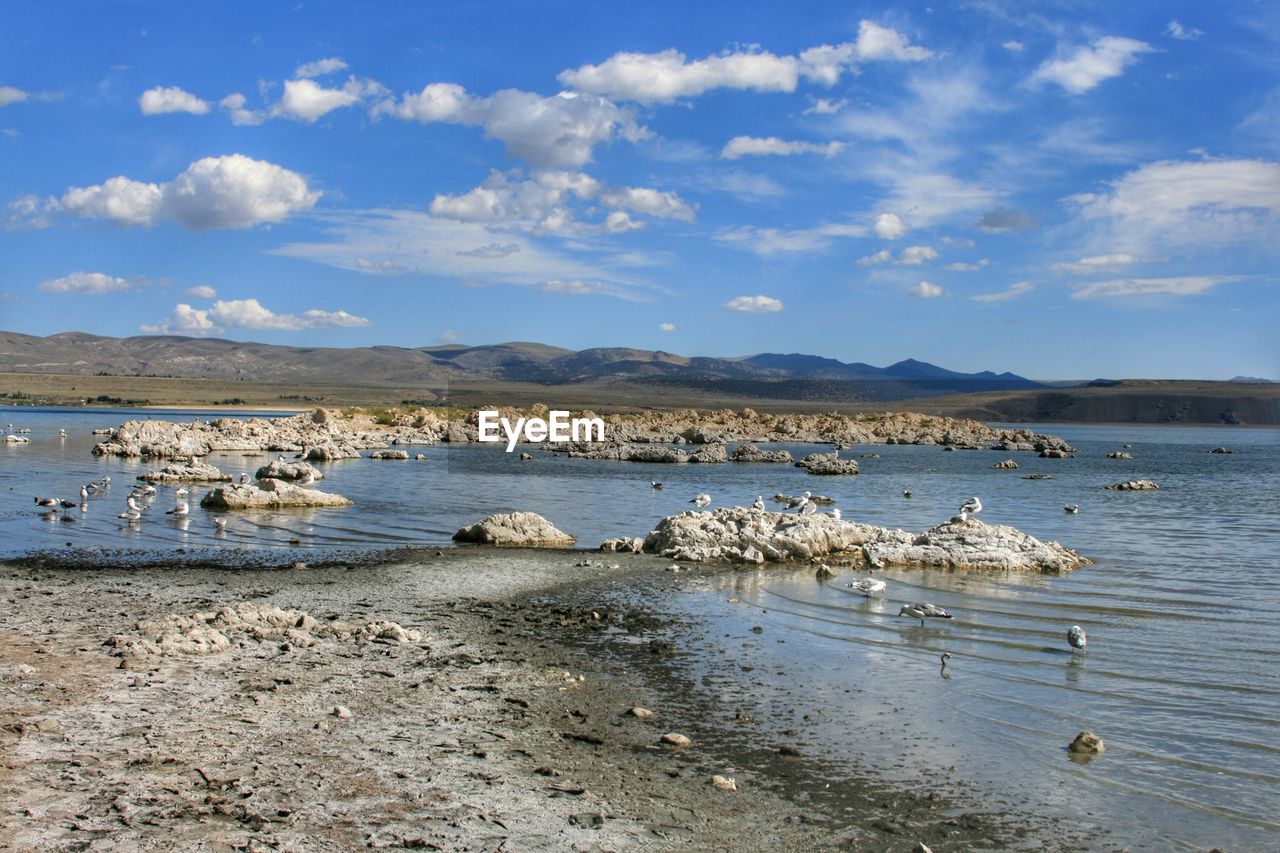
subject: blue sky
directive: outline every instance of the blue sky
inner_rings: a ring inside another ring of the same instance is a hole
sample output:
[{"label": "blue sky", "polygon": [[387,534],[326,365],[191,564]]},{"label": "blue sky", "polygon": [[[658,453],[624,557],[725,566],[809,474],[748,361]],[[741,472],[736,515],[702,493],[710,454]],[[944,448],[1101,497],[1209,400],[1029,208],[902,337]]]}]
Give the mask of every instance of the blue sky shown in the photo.
[{"label": "blue sky", "polygon": [[962,370],[1005,369],[1040,378],[1280,376],[1277,262],[1280,258],[1280,8],[1272,3],[764,3],[303,3],[6,3],[0,57],[0,328],[27,333],[192,334],[313,346],[534,340],[572,348],[632,346],[701,356],[797,351],[884,365],[910,356]]}]

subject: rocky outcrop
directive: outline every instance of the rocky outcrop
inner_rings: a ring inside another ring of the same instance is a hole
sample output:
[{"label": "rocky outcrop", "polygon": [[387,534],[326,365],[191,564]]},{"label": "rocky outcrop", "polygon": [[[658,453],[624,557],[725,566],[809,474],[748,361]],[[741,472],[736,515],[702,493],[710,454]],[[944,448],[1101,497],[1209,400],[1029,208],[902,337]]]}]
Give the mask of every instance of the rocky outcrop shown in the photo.
[{"label": "rocky outcrop", "polygon": [[976,520],[948,522],[917,535],[903,530],[878,527],[819,514],[805,516],[737,507],[704,512],[687,512],[664,518],[644,541],[644,550],[667,558],[700,562],[796,562],[819,558],[866,567],[915,567],[957,570],[1000,570],[1058,574],[1088,565],[1090,561],[1054,542],[1043,542],[1011,527],[985,524]]},{"label": "rocky outcrop", "polygon": [[1125,460],[1129,460],[1133,459],[1132,454],[1125,451],[1113,451],[1107,453],[1107,459]]},{"label": "rocky outcrop", "polygon": [[600,546],[600,550],[605,552],[624,553],[640,553],[643,551],[644,539],[637,537],[619,537],[605,540]]},{"label": "rocky outcrop", "polygon": [[407,451],[399,450],[388,450],[384,449],[375,451],[369,454],[369,459],[378,460],[407,460],[411,457]]},{"label": "rocky outcrop", "polygon": [[1234,450],[1223,447],[1220,447],[1209,450],[1208,453],[1213,454],[1225,455],[1226,454],[1233,454]]},{"label": "rocky outcrop", "polygon": [[1038,455],[1042,458],[1062,459],[1069,458],[1071,454],[1070,450],[1055,448],[1047,448],[1040,451]]},{"label": "rocky outcrop", "polygon": [[318,480],[323,478],[323,473],[318,469],[304,461],[298,461],[290,462],[277,459],[268,464],[257,469],[255,478],[260,480],[267,479],[274,479],[294,481],[303,480]]},{"label": "rocky outcrop", "polygon": [[213,465],[207,464],[193,458],[184,463],[170,464],[159,470],[147,472],[137,477],[138,480],[155,483],[190,482],[228,482],[233,478]]},{"label": "rocky outcrop", "polygon": [[1132,480],[1103,487],[1108,490],[1127,491],[1156,490],[1160,488],[1155,482],[1148,480]]},{"label": "rocky outcrop", "polygon": [[731,457],[733,462],[752,463],[790,463],[794,461],[790,452],[783,450],[760,450],[755,444],[742,444],[735,448]]},{"label": "rocky outcrop", "polygon": [[304,611],[282,608],[276,605],[242,602],[216,611],[197,612],[190,615],[171,614],[161,618],[138,622],[133,633],[114,635],[106,644],[113,656],[128,657],[207,655],[222,652],[241,645],[286,642],[297,647],[310,648],[319,640],[360,640],[393,644],[422,642],[420,631],[402,628],[398,623],[383,620],[354,624],[338,620],[319,621]]},{"label": "rocky outcrop", "polygon": [[576,542],[576,538],[560,530],[543,517],[533,512],[515,512],[490,516],[477,523],[461,529],[454,534],[453,540],[458,542],[509,547],[570,547]]},{"label": "rocky outcrop", "polygon": [[796,467],[804,468],[809,474],[818,475],[855,475],[859,473],[859,464],[856,460],[840,458],[836,452],[830,453],[813,453],[806,456],[800,461],[796,463]]},{"label": "rocky outcrop", "polygon": [[344,459],[361,458],[360,449],[350,445],[341,445],[330,441],[305,449],[305,460],[312,462],[330,462]]},{"label": "rocky outcrop", "polygon": [[1014,459],[1008,459],[1003,461],[996,463],[991,467],[994,469],[1009,470],[1018,469],[1018,465]]},{"label": "rocky outcrop", "polygon": [[727,463],[729,458],[726,447],[722,444],[710,444],[688,455],[688,463],[716,464]]},{"label": "rocky outcrop", "polygon": [[245,509],[276,509],[294,507],[342,507],[351,505],[352,501],[339,495],[301,487],[281,480],[267,479],[256,484],[234,484],[218,487],[210,491],[201,501],[201,506],[208,509],[240,510]]}]

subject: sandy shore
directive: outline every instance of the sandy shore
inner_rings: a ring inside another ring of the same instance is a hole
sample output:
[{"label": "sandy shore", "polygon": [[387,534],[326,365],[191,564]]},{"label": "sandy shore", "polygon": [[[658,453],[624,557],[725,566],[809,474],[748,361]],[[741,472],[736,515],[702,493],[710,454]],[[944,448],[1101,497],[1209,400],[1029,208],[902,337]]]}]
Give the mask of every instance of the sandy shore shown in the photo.
[{"label": "sandy shore", "polygon": [[[797,756],[768,743],[755,746],[777,758],[768,764],[703,744],[696,718],[635,718],[631,707],[661,708],[661,614],[610,611],[556,601],[562,586],[657,575],[668,561],[567,552],[504,552],[465,550],[420,554],[413,562],[266,570],[191,565],[167,569],[81,568],[31,563],[0,565],[0,848],[20,850],[127,849],[287,850],[699,847],[746,849],[810,849],[827,846],[887,850],[1000,848],[1030,840],[1026,823],[964,807],[935,792],[905,791],[866,781],[842,780],[839,801],[823,797],[823,756]],[[212,609],[247,601],[305,610],[322,624],[335,617],[354,624],[386,618],[423,634],[419,642],[319,639],[312,645],[237,637],[230,651],[198,656],[117,657],[107,640],[132,633],[140,620]],[[646,678],[580,640],[614,635],[631,649],[653,647]],[[667,732],[688,733],[694,742],[683,748],[659,743]],[[736,780],[736,792],[713,786],[716,774]]]}]

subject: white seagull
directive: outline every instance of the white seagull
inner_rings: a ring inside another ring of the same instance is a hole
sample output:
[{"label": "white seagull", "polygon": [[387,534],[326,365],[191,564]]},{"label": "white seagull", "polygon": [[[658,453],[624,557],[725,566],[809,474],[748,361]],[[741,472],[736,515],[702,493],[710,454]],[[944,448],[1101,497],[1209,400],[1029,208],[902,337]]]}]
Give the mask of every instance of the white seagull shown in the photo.
[{"label": "white seagull", "polygon": [[801,495],[791,499],[786,509],[801,509],[810,502],[811,492],[806,491]]},{"label": "white seagull", "polygon": [[831,516],[838,521],[842,519],[842,511],[838,508],[833,508],[830,513]]},{"label": "white seagull", "polygon": [[798,512],[802,515],[811,515],[817,512],[817,504],[811,501],[806,501],[800,508]]},{"label": "white seagull", "polygon": [[1087,638],[1084,629],[1077,625],[1073,625],[1067,632],[1067,639],[1072,648],[1076,650],[1084,650],[1087,644]]},{"label": "white seagull", "polygon": [[1064,506],[1064,511],[1069,514],[1079,514],[1079,505],[1077,504],[1070,505]]},{"label": "white seagull", "polygon": [[963,502],[959,509],[959,513],[962,520],[967,522],[972,515],[976,515],[982,511],[983,507],[982,503],[979,497],[975,496]]},{"label": "white seagull", "polygon": [[226,516],[219,516],[214,518],[214,523],[216,530],[216,534],[224,534],[227,522]]},{"label": "white seagull", "polygon": [[704,493],[700,493],[688,502],[695,504],[695,506],[702,507],[709,505],[712,501],[712,497],[708,494]]},{"label": "white seagull", "polygon": [[60,504],[60,499],[48,497],[35,497],[34,500],[35,504],[42,507],[51,508],[57,508]]},{"label": "white seagull", "polygon": [[754,510],[763,510],[766,508],[762,496],[758,496],[750,507]]},{"label": "white seagull", "polygon": [[651,489],[656,490],[662,490],[664,484],[660,482],[656,481],[651,481]]},{"label": "white seagull", "polygon": [[127,520],[130,524],[138,522],[141,518],[141,514],[140,511],[131,508],[124,513],[120,514],[118,518]]},{"label": "white seagull", "polygon": [[848,587],[857,591],[868,597],[874,594],[883,592],[887,586],[886,582],[879,579],[869,577],[856,580],[847,584]]},{"label": "white seagull", "polygon": [[904,615],[920,619],[922,627],[926,618],[942,618],[949,619],[953,618],[949,612],[939,606],[928,603],[914,603],[903,605],[897,615],[902,616]]}]

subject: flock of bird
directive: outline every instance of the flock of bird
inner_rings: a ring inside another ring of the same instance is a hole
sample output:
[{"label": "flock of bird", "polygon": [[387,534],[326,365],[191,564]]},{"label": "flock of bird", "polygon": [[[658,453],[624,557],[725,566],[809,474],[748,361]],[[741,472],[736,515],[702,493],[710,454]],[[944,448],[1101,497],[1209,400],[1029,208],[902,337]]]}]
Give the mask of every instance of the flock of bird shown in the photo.
[{"label": "flock of bird", "polygon": [[[74,521],[76,517],[69,512],[78,507],[81,512],[87,511],[89,499],[106,497],[111,485],[111,476],[105,476],[98,480],[82,485],[79,492],[80,502],[52,497],[34,497],[35,506],[49,510],[48,518],[66,521]],[[125,510],[116,516],[131,526],[140,523],[144,516],[151,508],[159,490],[153,485],[146,483],[134,486],[126,498]],[[183,487],[174,492],[175,504],[163,513],[181,522],[190,516],[189,491]],[[214,516],[213,521],[216,534],[225,532],[227,520],[225,516]]]}]

